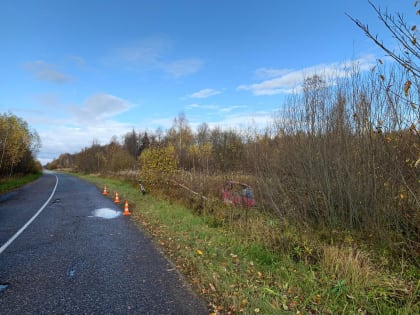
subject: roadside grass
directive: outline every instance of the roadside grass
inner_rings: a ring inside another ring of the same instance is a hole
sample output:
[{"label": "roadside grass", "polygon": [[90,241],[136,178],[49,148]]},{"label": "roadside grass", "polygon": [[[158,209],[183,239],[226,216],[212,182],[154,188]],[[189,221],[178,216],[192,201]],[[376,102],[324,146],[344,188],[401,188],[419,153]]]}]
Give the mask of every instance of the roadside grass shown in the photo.
[{"label": "roadside grass", "polygon": [[185,277],[194,289],[208,304],[210,313],[219,314],[420,314],[420,288],[419,271],[415,270],[408,280],[403,274],[393,274],[374,259],[368,249],[358,245],[357,238],[347,234],[343,242],[327,242],[320,237],[318,232],[308,229],[298,228],[287,222],[282,222],[265,214],[250,210],[245,219],[220,205],[219,213],[225,211],[227,220],[209,214],[199,215],[187,208],[167,200],[157,198],[149,194],[141,195],[135,183],[91,175],[77,175],[96,184],[101,191],[106,184],[111,199],[118,191],[122,207],[124,200],[128,200],[132,219],[146,231]]},{"label": "roadside grass", "polygon": [[17,175],[12,177],[0,178],[0,193],[5,193],[25,185],[39,178],[42,174],[41,172],[38,173],[21,176]]}]

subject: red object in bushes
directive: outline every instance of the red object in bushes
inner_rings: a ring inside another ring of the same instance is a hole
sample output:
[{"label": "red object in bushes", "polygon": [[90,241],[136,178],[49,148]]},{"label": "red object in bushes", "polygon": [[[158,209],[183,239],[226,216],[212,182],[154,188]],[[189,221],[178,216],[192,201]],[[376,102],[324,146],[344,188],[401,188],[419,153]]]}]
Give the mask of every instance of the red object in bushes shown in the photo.
[{"label": "red object in bushes", "polygon": [[[248,208],[253,206],[256,204],[253,193],[251,187],[245,184],[237,182],[231,181],[225,182],[224,188],[222,192],[222,197],[224,202],[231,205],[240,207],[244,207]],[[240,189],[235,189],[235,185],[239,185]]]}]

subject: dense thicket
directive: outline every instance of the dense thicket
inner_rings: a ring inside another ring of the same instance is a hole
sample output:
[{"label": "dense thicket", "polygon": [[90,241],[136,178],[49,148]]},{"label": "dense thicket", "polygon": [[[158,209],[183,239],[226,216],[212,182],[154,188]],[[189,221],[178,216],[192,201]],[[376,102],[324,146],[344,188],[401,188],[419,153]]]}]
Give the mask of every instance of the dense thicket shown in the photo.
[{"label": "dense thicket", "polygon": [[36,131],[30,129],[27,123],[22,119],[12,114],[0,114],[0,176],[11,176],[17,173],[24,174],[40,171],[42,166],[35,160],[35,156],[40,146],[40,139]]},{"label": "dense thicket", "polygon": [[[271,138],[255,143],[254,160],[258,159],[255,173],[264,202],[281,216],[305,221],[312,225],[340,229],[354,229],[366,231],[367,235],[374,235],[389,246],[403,248],[414,255],[419,250],[420,206],[420,170],[418,163],[420,148],[418,109],[419,99],[418,88],[405,98],[382,88],[383,82],[377,81],[373,75],[364,77],[356,73],[343,80],[337,80],[329,85],[318,76],[306,79],[302,94],[290,99],[287,108],[275,118]],[[393,71],[385,85],[402,86],[406,81],[405,74]]]}]

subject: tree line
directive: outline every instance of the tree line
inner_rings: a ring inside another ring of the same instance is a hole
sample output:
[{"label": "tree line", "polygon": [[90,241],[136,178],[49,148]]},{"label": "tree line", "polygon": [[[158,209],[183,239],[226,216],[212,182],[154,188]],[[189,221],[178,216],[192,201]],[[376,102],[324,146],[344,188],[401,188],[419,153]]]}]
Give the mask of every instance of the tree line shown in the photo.
[{"label": "tree line", "polygon": [[138,159],[142,154],[153,149],[172,146],[177,165],[181,169],[196,172],[203,172],[210,174],[230,171],[235,172],[240,171],[246,162],[244,158],[246,144],[243,133],[234,129],[224,130],[218,127],[210,128],[207,123],[202,123],[195,133],[189,125],[187,119],[182,112],[174,121],[173,126],[164,133],[159,130],[152,132],[143,131],[137,132],[133,130],[119,139],[114,135],[107,145],[101,145],[95,141],[88,147],[75,154],[64,153],[46,166],[51,169],[62,168],[71,168],[81,172],[104,173],[117,172],[127,170],[139,170]]},{"label": "tree line", "polygon": [[40,147],[41,143],[40,138],[37,132],[29,127],[26,121],[10,113],[5,113],[0,115],[0,176],[5,177],[9,177],[18,174],[27,174],[41,171],[42,167],[35,157]]}]

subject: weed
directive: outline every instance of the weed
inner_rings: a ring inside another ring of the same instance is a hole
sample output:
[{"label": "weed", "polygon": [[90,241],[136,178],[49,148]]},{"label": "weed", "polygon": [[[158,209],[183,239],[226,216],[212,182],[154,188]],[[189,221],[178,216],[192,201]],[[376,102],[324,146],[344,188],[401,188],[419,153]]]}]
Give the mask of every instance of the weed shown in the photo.
[{"label": "weed", "polygon": [[343,294],[347,294],[349,290],[347,286],[346,285],[346,281],[343,279],[339,279],[333,287],[331,291],[332,293],[340,296]]}]

